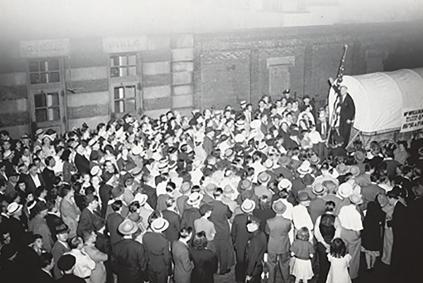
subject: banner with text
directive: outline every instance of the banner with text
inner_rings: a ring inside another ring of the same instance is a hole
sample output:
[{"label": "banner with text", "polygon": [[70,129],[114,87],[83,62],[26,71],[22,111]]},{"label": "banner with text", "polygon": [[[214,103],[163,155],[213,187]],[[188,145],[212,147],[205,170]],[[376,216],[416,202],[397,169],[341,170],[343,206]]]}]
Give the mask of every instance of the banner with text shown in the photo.
[{"label": "banner with text", "polygon": [[421,129],[423,129],[423,108],[419,108],[421,109],[407,109],[403,111],[401,124],[401,128],[400,132],[406,132],[413,131]]}]

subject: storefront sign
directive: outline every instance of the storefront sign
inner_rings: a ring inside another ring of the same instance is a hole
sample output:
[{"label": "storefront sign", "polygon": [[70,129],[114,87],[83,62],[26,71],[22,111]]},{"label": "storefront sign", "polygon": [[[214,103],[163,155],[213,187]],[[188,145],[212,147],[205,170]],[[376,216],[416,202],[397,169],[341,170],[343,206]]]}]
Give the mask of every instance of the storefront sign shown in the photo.
[{"label": "storefront sign", "polygon": [[408,109],[404,111],[403,112],[402,117],[401,130],[399,131],[404,132],[414,131],[416,130],[423,129],[423,108],[419,108],[421,109]]},{"label": "storefront sign", "polygon": [[118,53],[133,52],[137,51],[144,50],[147,48],[147,37],[132,37],[128,38],[104,38],[103,41],[103,48],[104,52],[109,53]]},{"label": "storefront sign", "polygon": [[23,41],[20,42],[20,56],[24,58],[33,58],[48,57],[52,57],[65,56],[69,54],[69,39],[56,39],[54,40],[45,40]]}]

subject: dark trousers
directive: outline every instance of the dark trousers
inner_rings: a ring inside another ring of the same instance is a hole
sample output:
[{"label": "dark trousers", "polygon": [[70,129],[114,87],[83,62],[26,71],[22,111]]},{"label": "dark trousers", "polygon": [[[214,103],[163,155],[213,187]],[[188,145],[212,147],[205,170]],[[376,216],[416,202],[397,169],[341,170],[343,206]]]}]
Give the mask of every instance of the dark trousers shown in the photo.
[{"label": "dark trousers", "polygon": [[316,253],[318,258],[319,266],[318,272],[314,274],[317,276],[317,282],[320,283],[325,283],[327,278],[328,273],[330,268],[330,264],[327,257],[326,249],[323,244],[319,243],[317,243],[316,248]]},{"label": "dark trousers", "polygon": [[348,145],[350,137],[351,131],[351,124],[347,124],[346,121],[341,121],[340,124],[339,130],[340,136],[342,136],[344,140],[344,147],[346,147]]},{"label": "dark trousers", "polygon": [[290,254],[291,253],[287,252],[280,254],[269,252],[268,255],[268,259],[269,279],[268,283],[276,283],[276,273],[278,269],[279,271],[282,279],[281,283],[288,283],[289,281],[289,266]]},{"label": "dark trousers", "polygon": [[236,259],[235,272],[235,278],[236,282],[245,282],[245,278],[246,264],[244,257],[245,255],[245,248],[240,250],[235,250]]},{"label": "dark trousers", "polygon": [[148,273],[148,277],[150,282],[153,283],[167,283],[168,281],[168,270],[156,271],[150,271],[149,269]]},{"label": "dark trousers", "polygon": [[229,271],[234,262],[233,248],[231,238],[229,237],[225,238],[214,239],[215,246],[216,250],[216,254],[218,258],[219,266],[219,270],[220,274],[223,274]]}]

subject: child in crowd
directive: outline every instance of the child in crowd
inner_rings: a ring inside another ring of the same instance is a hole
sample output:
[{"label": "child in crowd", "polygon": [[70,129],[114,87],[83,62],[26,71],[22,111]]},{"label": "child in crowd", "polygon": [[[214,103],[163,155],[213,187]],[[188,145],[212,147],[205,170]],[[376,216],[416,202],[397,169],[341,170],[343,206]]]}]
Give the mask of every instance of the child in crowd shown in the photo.
[{"label": "child in crowd", "polygon": [[298,231],[295,239],[290,249],[292,258],[293,257],[291,269],[291,274],[295,276],[295,282],[297,283],[301,281],[301,280],[305,283],[312,278],[314,274],[312,269],[311,258],[313,258],[314,253],[314,249],[313,245],[309,242],[310,235],[310,231],[305,227],[301,227]]},{"label": "child in crowd", "polygon": [[350,255],[346,253],[347,249],[345,244],[341,238],[335,238],[331,244],[330,250],[330,254],[328,254],[328,259],[331,264],[330,270],[327,278],[326,283],[348,283],[352,282],[348,271],[349,263],[351,259]]}]

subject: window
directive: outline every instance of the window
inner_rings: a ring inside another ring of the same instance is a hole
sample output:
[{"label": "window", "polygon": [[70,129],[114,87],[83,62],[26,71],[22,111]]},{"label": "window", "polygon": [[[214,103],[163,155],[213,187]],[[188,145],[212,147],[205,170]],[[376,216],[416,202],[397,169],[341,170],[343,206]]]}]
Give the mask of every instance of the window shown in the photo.
[{"label": "window", "polygon": [[136,108],[136,87],[135,85],[132,85],[128,86],[124,86],[114,87],[114,112],[117,113],[122,113],[135,112]]},{"label": "window", "polygon": [[55,83],[60,82],[60,65],[58,59],[43,59],[41,60],[32,60],[29,62],[29,66],[30,84],[40,84]]},{"label": "window", "polygon": [[55,121],[60,120],[60,111],[59,92],[49,92],[45,93],[41,92],[34,95],[35,118],[36,122]]},{"label": "window", "polygon": [[110,57],[110,67],[111,65],[110,73],[111,77],[118,77],[135,76],[136,74],[137,59],[135,54],[131,55],[115,55]]}]

